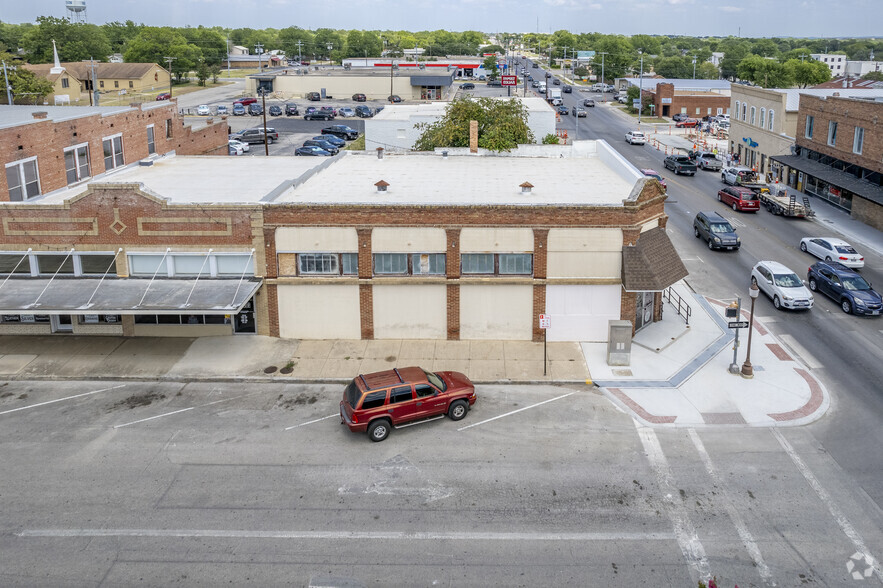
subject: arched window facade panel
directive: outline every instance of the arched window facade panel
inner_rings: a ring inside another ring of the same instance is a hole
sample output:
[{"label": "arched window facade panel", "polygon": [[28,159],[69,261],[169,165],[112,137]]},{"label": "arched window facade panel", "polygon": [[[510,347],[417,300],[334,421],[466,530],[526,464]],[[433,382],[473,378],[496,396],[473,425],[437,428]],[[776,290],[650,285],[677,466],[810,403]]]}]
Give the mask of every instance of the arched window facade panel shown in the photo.
[{"label": "arched window facade panel", "polygon": [[766,111],[765,107],[760,109],[760,114],[759,125],[761,128],[765,128],[765,119]]},{"label": "arched window facade panel", "polygon": [[774,131],[774,110],[770,109],[769,111],[768,118],[768,130],[772,131],[773,129]]},{"label": "arched window facade panel", "polygon": [[751,125],[755,125],[756,123],[756,107],[752,106],[750,109],[750,121],[749,121]]},{"label": "arched window facade panel", "polygon": [[742,106],[742,110],[741,117],[742,121],[746,121],[747,119],[747,103],[743,103]]}]

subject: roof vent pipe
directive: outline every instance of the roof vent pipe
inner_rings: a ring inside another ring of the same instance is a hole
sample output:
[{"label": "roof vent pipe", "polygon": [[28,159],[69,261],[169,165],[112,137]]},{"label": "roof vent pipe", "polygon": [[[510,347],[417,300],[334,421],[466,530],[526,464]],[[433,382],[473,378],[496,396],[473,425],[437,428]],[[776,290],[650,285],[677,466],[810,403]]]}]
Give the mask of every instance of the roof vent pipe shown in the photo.
[{"label": "roof vent pipe", "polygon": [[378,159],[383,159],[383,155],[384,149],[381,147],[377,147],[376,150]]}]

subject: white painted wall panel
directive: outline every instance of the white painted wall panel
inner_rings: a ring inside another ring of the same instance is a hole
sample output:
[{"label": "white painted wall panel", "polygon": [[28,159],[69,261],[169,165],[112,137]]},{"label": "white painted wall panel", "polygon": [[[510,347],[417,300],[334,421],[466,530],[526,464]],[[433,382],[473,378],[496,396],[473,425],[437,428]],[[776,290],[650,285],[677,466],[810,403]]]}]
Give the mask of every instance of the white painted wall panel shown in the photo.
[{"label": "white painted wall panel", "polygon": [[374,285],[373,292],[374,336],[378,339],[447,339],[447,307],[446,286],[442,284],[423,285]]},{"label": "white painted wall panel", "polygon": [[533,286],[509,285],[460,285],[460,327],[461,339],[520,340],[531,340],[533,319]]},{"label": "white painted wall panel", "polygon": [[608,320],[620,320],[620,299],[621,285],[549,285],[546,289],[546,313],[551,315],[551,327],[547,332],[547,341],[570,341],[603,342],[607,340]]},{"label": "white painted wall panel", "polygon": [[331,252],[335,253],[358,252],[358,240],[355,228],[333,227],[283,227],[276,229],[276,244],[277,252]]},{"label": "white painted wall panel", "polygon": [[337,285],[281,285],[277,286],[280,337],[287,338],[316,339],[361,339],[359,292],[357,285]]},{"label": "white painted wall panel", "polygon": [[445,230],[440,228],[392,227],[379,227],[372,230],[372,252],[377,253],[387,252],[394,253],[400,253],[409,252],[442,253],[446,251],[446,235]]},{"label": "white painted wall panel", "polygon": [[460,252],[528,252],[533,253],[534,245],[533,230],[526,228],[503,228],[482,227],[478,228],[465,228],[460,231]]}]

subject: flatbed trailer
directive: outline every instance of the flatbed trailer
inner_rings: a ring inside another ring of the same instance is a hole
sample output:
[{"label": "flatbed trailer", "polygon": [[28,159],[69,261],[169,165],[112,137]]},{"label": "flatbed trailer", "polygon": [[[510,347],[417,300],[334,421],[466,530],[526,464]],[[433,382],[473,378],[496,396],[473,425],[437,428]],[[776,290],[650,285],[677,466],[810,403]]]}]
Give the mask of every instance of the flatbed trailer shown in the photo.
[{"label": "flatbed trailer", "polygon": [[809,199],[805,196],[799,195],[794,191],[789,191],[785,186],[774,184],[769,186],[764,185],[763,189],[757,191],[758,197],[762,206],[766,208],[768,212],[778,215],[801,218],[814,216],[814,211],[810,208]]}]

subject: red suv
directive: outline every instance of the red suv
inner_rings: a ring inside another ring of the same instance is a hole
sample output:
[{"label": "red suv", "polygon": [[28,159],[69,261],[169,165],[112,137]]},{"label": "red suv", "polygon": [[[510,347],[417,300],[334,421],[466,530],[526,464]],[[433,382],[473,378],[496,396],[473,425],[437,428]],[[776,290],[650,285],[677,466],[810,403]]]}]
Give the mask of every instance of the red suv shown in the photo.
[{"label": "red suv", "polygon": [[718,192],[718,200],[726,204],[731,206],[734,211],[746,211],[757,212],[759,209],[759,201],[756,193],[752,189],[735,186],[729,186],[722,189]]},{"label": "red suv", "polygon": [[244,97],[238,99],[233,102],[233,104],[240,104],[244,106],[248,106],[248,105],[257,103],[258,102],[257,98],[251,97]]},{"label": "red suv", "polygon": [[466,375],[453,371],[428,372],[417,366],[360,375],[346,386],[340,406],[341,424],[346,424],[352,432],[367,432],[370,439],[375,442],[383,441],[394,427],[441,418],[446,414],[455,422],[464,418],[476,399],[474,386]]}]

